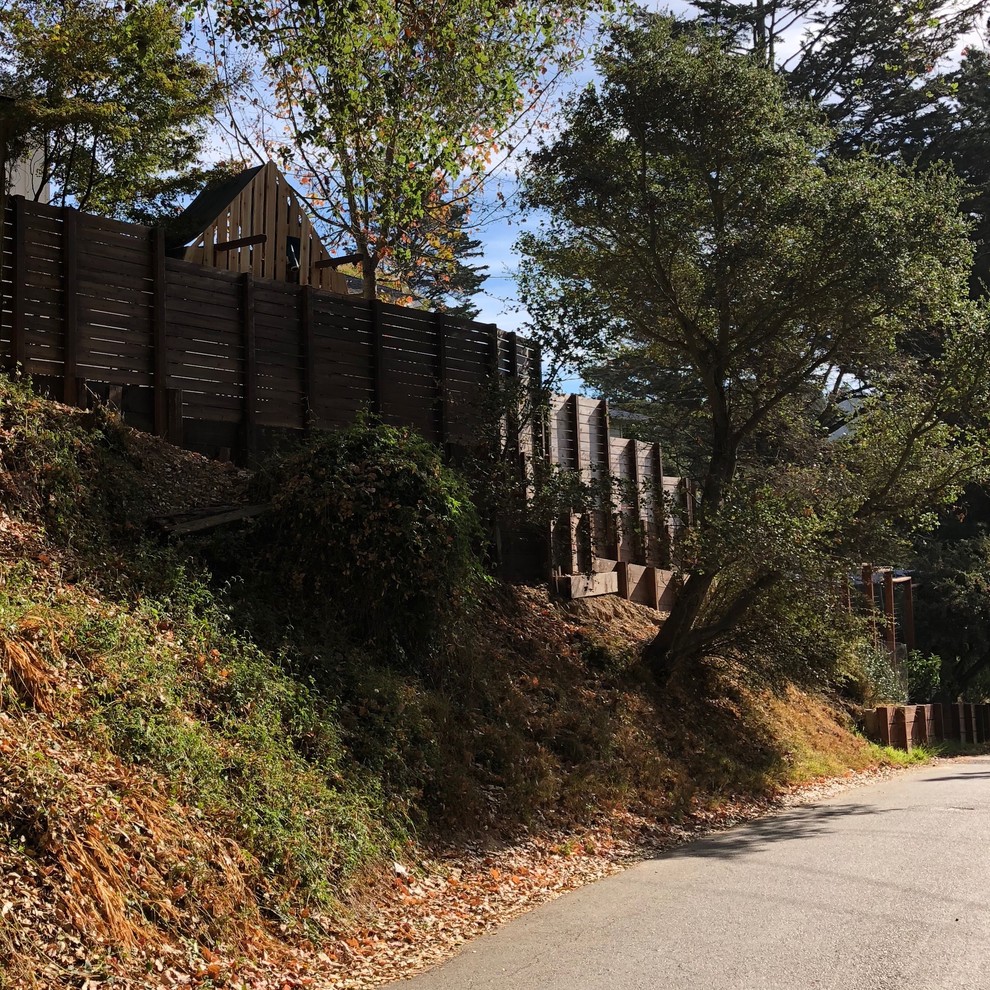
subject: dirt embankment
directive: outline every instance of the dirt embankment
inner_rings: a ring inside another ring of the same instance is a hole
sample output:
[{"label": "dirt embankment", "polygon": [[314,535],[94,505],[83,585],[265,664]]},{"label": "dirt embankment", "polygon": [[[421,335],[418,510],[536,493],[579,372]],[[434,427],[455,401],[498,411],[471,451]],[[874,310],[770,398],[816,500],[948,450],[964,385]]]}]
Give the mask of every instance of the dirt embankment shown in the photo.
[{"label": "dirt embankment", "polygon": [[244,499],[246,476],[123,427],[105,414],[83,414],[34,398],[21,386],[0,384],[0,987],[371,986],[442,958],[464,941],[534,904],[614,870],[647,850],[763,812],[800,784],[877,765],[884,757],[850,732],[848,719],[828,701],[791,689],[783,698],[741,687],[727,670],[716,698],[659,697],[640,674],[636,651],[658,628],[655,613],[616,598],[561,605],[539,588],[489,587],[450,640],[444,676],[418,676],[329,629],[318,644],[243,618],[268,606],[238,599],[235,580],[224,590],[209,578],[204,543],[165,541],[146,526],[149,516]]}]

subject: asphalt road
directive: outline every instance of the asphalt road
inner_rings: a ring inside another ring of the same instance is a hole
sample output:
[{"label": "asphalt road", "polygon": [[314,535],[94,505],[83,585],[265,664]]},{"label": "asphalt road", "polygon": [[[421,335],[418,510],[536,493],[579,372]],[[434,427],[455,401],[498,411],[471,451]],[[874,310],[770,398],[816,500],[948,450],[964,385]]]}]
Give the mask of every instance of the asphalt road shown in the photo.
[{"label": "asphalt road", "polygon": [[444,967],[395,986],[396,990],[756,990],[830,988],[837,990],[948,990],[954,988],[990,989],[990,758],[969,758],[915,771],[687,845],[544,905],[470,945]]}]

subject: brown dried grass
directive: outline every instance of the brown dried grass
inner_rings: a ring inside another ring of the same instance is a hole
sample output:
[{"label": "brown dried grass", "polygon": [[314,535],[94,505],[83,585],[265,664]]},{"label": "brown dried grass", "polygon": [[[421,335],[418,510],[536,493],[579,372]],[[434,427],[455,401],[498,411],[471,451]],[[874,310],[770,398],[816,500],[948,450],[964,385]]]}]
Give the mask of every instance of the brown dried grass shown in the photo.
[{"label": "brown dried grass", "polygon": [[0,634],[0,708],[3,704],[3,686],[6,681],[20,702],[46,715],[53,715],[56,709],[57,681],[55,673],[32,643],[22,638],[5,637]]},{"label": "brown dried grass", "polygon": [[[125,967],[133,971],[136,961],[173,953],[182,945],[208,946],[224,952],[280,952],[259,914],[258,895],[266,886],[257,865],[233,841],[218,834],[194,810],[170,799],[162,781],[80,744],[38,712],[0,713],[0,819],[7,842],[0,842],[0,901],[19,905],[0,925],[0,968],[18,974],[18,986],[62,986],[51,975],[59,968],[73,967],[73,953],[83,944],[87,953],[130,960]],[[64,936],[76,932],[75,945]],[[30,902],[31,912],[19,909]]]}]

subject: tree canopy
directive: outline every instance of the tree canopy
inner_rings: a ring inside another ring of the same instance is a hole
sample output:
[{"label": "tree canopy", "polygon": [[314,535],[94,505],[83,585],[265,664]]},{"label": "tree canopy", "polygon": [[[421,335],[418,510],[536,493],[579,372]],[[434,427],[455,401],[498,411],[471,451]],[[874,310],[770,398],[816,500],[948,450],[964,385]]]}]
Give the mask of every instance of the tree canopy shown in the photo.
[{"label": "tree canopy", "polygon": [[0,26],[5,42],[0,62],[0,91],[8,97],[4,143],[15,155],[27,144],[41,153],[41,184],[51,182],[54,203],[70,203],[89,212],[140,220],[153,218],[199,187],[207,170],[200,165],[200,156],[221,91],[214,72],[184,49],[184,25],[177,2],[162,0],[117,6],[94,0],[29,0],[0,6]]},{"label": "tree canopy", "polygon": [[665,389],[653,402],[693,407],[700,500],[690,541],[683,554],[684,584],[668,620],[647,655],[657,674],[688,673],[707,654],[754,641],[772,625],[804,632],[803,652],[824,624],[805,603],[816,586],[834,601],[834,582],[856,560],[867,559],[953,494],[984,460],[979,431],[988,382],[985,313],[966,297],[972,247],[959,208],[961,185],[946,167],[921,172],[865,154],[841,155],[820,110],[790,95],[780,77],[751,59],[728,51],[721,39],[654,15],[616,32],[598,59],[601,81],[570,102],[562,134],[532,157],[526,201],[544,212],[540,231],[522,237],[524,298],[544,341],[582,365],[623,358]]},{"label": "tree canopy", "polygon": [[446,0],[426,5],[387,0],[317,0],[274,3],[269,0],[237,0],[218,9],[212,41],[222,55],[239,43],[260,57],[259,71],[272,80],[272,92],[258,101],[273,116],[279,132],[259,131],[262,146],[305,184],[313,207],[326,225],[332,241],[360,256],[366,296],[373,297],[378,270],[388,268],[392,277],[407,282],[421,260],[450,258],[474,191],[516,120],[534,106],[580,32],[589,0],[525,0],[514,4],[495,0]]}]

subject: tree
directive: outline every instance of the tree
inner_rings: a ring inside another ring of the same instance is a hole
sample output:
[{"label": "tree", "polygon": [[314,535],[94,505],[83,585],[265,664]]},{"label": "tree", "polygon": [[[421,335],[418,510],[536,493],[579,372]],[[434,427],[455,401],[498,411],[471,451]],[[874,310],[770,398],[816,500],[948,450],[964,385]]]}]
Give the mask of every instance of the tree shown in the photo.
[{"label": "tree", "polygon": [[970,539],[937,539],[925,542],[913,564],[918,586],[915,598],[917,635],[926,649],[941,657],[941,683],[943,699],[951,702],[961,696],[976,700],[984,696],[990,685],[988,658],[990,654],[990,543],[984,534]]},{"label": "tree", "polygon": [[480,310],[471,300],[488,278],[488,265],[470,263],[483,257],[483,243],[467,232],[466,206],[457,204],[457,215],[446,222],[418,225],[418,232],[421,245],[413,248],[411,254],[421,260],[408,277],[406,284],[413,295],[428,304],[431,308],[469,319],[475,319]]},{"label": "tree", "polygon": [[970,187],[963,206],[976,220],[972,236],[977,246],[971,290],[982,295],[990,273],[990,253],[986,246],[990,230],[990,64],[985,51],[969,42],[990,9],[989,0],[919,0],[907,7],[898,0],[842,0],[823,4],[816,0],[764,0],[730,3],[719,0],[698,0],[698,21],[717,33],[732,50],[753,56],[782,75],[792,92],[817,104],[836,129],[835,150],[848,156],[866,148],[884,157],[925,167],[948,161]]},{"label": "tree", "polygon": [[32,0],[2,5],[0,23],[6,43],[0,61],[0,91],[9,96],[10,141],[39,148],[42,156],[42,182],[52,182],[54,203],[71,203],[87,212],[145,221],[171,209],[180,198],[200,187],[206,173],[198,164],[213,112],[220,102],[221,90],[211,69],[183,50],[184,23],[173,0],[153,0],[138,4],[113,5],[97,0]]},{"label": "tree", "polygon": [[[684,581],[669,618],[645,655],[659,677],[693,673],[705,655],[765,637],[769,623],[796,618],[814,585],[831,592],[851,561],[890,546],[895,536],[953,493],[984,459],[980,438],[988,356],[985,315],[964,293],[972,249],[958,208],[959,184],[943,167],[920,173],[864,155],[845,159],[833,153],[834,135],[811,105],[790,99],[780,78],[703,33],[686,33],[666,18],[646,17],[640,26],[618,30],[597,61],[603,79],[567,107],[564,133],[532,157],[527,203],[545,212],[541,231],[522,237],[524,299],[547,346],[569,349],[579,363],[599,362],[617,352],[664,372],[668,392],[652,398],[662,404],[693,403],[703,421],[699,505],[683,561]],[[856,412],[844,436],[830,438],[827,427],[842,408]],[[948,421],[948,411],[977,415],[965,429]]]},{"label": "tree", "polygon": [[[426,5],[398,0],[290,0],[238,0],[220,7],[212,40],[223,58],[233,43],[245,45],[260,53],[264,74],[274,80],[270,110],[289,136],[263,139],[263,153],[272,154],[309,189],[311,205],[326,226],[332,242],[360,259],[366,298],[375,298],[377,273],[384,267],[405,283],[425,257],[417,249],[431,230],[457,231],[464,209],[513,123],[540,99],[566,50],[579,35],[589,0],[442,0]],[[457,236],[434,238],[433,251],[449,258]]]}]

